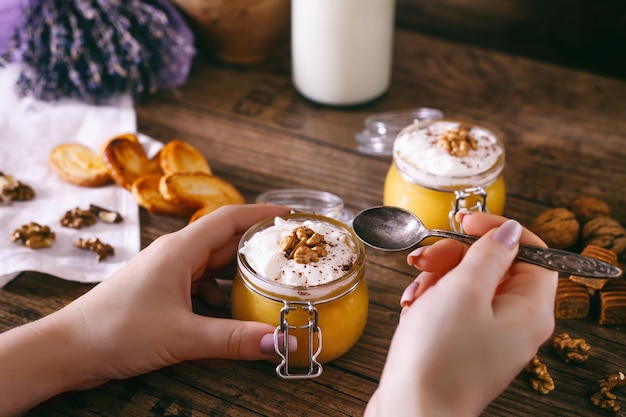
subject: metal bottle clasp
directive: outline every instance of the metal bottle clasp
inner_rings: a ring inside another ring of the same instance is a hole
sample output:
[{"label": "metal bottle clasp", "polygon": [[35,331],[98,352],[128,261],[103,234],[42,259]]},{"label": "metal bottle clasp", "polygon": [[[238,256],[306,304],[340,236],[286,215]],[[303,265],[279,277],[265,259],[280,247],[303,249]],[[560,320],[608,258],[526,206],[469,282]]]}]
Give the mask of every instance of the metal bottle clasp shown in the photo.
[{"label": "metal bottle clasp", "polygon": [[[322,348],[322,332],[318,325],[318,309],[311,303],[292,303],[299,306],[303,310],[308,311],[309,317],[307,324],[300,326],[301,330],[308,330],[308,369],[307,373],[291,373],[289,367],[289,331],[296,329],[296,326],[290,326],[287,317],[290,311],[296,310],[298,307],[294,306],[288,301],[284,301],[284,305],[280,312],[280,324],[276,328],[274,332],[274,347],[276,354],[280,356],[281,360],[280,364],[276,368],[276,372],[278,376],[284,379],[310,379],[315,378],[321,375],[323,367],[317,360]],[[314,352],[314,336],[317,335],[318,347]],[[283,335],[282,342],[280,337],[281,333]]]},{"label": "metal bottle clasp", "polygon": [[[451,229],[456,232],[463,233],[462,226],[455,219],[455,214],[461,210],[465,210],[483,212],[488,212],[487,205],[487,193],[483,187],[474,187],[461,190],[454,190],[455,198],[455,202],[453,207],[449,213],[449,220]],[[473,206],[467,207],[466,203],[466,199],[472,196],[478,196],[479,198]]]}]

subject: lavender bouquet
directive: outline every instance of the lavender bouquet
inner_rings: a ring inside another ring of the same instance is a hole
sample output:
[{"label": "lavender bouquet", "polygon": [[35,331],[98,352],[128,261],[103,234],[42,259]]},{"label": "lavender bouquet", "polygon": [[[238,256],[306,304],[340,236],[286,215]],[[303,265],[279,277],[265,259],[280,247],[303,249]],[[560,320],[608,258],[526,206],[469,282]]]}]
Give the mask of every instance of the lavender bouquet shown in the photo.
[{"label": "lavender bouquet", "polygon": [[54,101],[64,97],[76,98],[89,103],[99,104],[119,93],[131,93],[136,99],[145,94],[182,85],[186,80],[195,51],[193,44],[193,34],[176,8],[166,0],[21,0],[23,4],[21,19],[0,55],[5,61],[22,63],[22,71],[17,82],[18,92],[45,101]]}]

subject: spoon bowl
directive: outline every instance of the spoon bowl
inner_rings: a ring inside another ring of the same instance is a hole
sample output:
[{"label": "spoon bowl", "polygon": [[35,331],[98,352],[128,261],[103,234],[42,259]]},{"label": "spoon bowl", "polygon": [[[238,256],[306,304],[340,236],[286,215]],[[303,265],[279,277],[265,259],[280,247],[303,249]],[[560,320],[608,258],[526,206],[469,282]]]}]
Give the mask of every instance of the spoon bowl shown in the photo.
[{"label": "spoon bowl", "polygon": [[389,206],[381,206],[367,209],[358,214],[353,220],[353,228],[358,237],[366,244],[376,249],[386,251],[402,251],[414,247],[427,237],[429,232],[419,218],[411,212],[400,208]]},{"label": "spoon bowl", "polygon": [[[473,244],[479,237],[438,229],[427,229],[423,223],[414,213],[398,207],[388,206],[379,206],[366,209],[356,215],[352,223],[353,229],[358,238],[372,248],[385,251],[403,251],[416,246],[428,237],[434,237],[451,238],[467,244]],[[571,274],[588,278],[609,279],[619,278],[622,274],[622,270],[615,266],[586,256],[556,249],[520,244],[517,259],[566,274]]]}]

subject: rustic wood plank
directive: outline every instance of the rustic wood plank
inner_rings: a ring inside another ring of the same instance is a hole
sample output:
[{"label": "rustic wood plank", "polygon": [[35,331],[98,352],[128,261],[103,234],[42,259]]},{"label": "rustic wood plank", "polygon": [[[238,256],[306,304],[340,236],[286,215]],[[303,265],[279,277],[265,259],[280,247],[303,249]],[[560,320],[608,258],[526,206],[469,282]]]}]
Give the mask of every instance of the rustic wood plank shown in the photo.
[{"label": "rustic wood plank", "polygon": [[612,51],[621,49],[621,42],[626,36],[623,20],[626,10],[624,3],[618,0],[611,0],[600,3],[581,0],[571,1],[511,0],[505,2],[494,0],[463,1],[459,0],[398,0],[397,23],[399,27],[459,42],[478,45],[520,55],[524,55],[561,65],[575,67],[623,78],[626,77],[626,61],[621,57],[614,57]]},{"label": "rustic wood plank", "polygon": [[[260,192],[280,188],[318,188],[338,194],[353,212],[381,203],[383,183],[391,158],[360,155],[353,136],[362,127],[365,117],[375,112],[424,106],[441,108],[449,117],[469,119],[493,129],[503,137],[507,151],[507,214],[527,225],[545,208],[567,204],[578,192],[599,196],[610,204],[615,218],[626,225],[625,154],[623,133],[626,129],[626,82],[404,31],[397,31],[392,88],[380,100],[353,108],[322,107],[302,99],[291,86],[288,57],[254,67],[233,68],[200,58],[195,64],[188,84],[174,92],[162,92],[137,105],[139,130],[163,142],[176,138],[191,142],[207,157],[215,173],[233,183],[251,203]],[[85,392],[63,394],[35,408],[27,415],[90,416],[196,415],[201,416],[360,416],[378,381],[398,318],[400,294],[419,271],[405,264],[407,252],[383,253],[367,248],[366,276],[370,294],[368,325],[356,346],[342,357],[326,366],[321,378],[311,381],[283,381],[277,378],[271,363],[210,360],[185,363],[124,381],[115,381]],[[588,340],[594,351],[586,365],[563,364],[546,343],[538,352],[554,376],[558,388],[546,397],[531,390],[524,372],[484,411],[483,416],[553,416],[556,409],[567,415],[597,415],[599,411],[588,402],[588,386],[605,373],[626,368],[622,353],[626,345],[624,328],[601,326],[592,318],[557,322],[557,329]],[[62,307],[93,287],[27,271],[0,291],[0,332],[30,321]],[[154,215],[140,210],[142,247],[149,245],[156,237],[185,227],[187,219]],[[197,313],[227,316],[227,310],[211,310],[196,302]],[[235,274],[231,264],[219,276],[228,279]]]}]

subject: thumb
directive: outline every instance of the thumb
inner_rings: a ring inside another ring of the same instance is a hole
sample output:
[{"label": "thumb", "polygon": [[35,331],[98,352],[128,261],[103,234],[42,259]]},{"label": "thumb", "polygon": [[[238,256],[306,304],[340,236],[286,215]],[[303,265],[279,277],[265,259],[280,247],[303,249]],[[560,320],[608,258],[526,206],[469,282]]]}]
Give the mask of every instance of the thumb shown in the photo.
[{"label": "thumb", "polygon": [[[266,359],[274,356],[274,334],[275,326],[263,323],[250,321],[241,321],[232,319],[208,317],[197,315],[186,323],[186,337],[180,338],[183,345],[181,349],[182,359],[200,359],[213,358],[250,360]],[[289,336],[289,350],[295,350],[297,346],[297,339],[293,336]]]},{"label": "thumb", "polygon": [[486,288],[494,291],[503,278],[505,277],[516,255],[523,228],[517,221],[510,219],[502,224],[497,228],[490,231],[478,240],[468,249],[466,254],[463,259],[455,269],[460,275],[466,279],[476,280],[477,277],[483,281],[482,283]]}]

